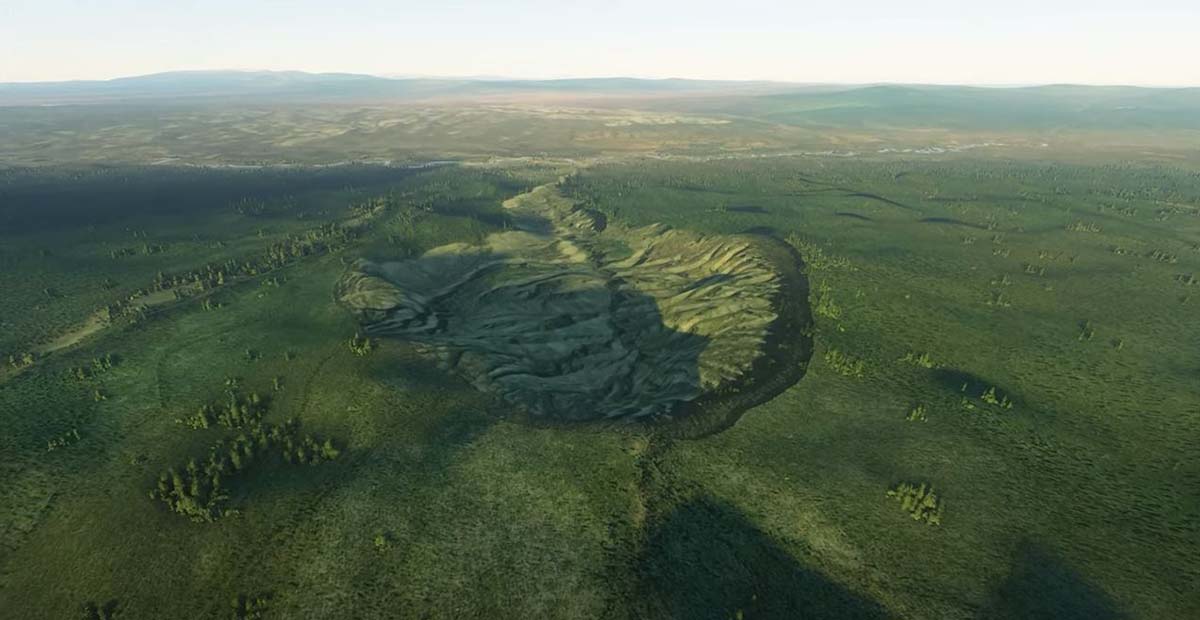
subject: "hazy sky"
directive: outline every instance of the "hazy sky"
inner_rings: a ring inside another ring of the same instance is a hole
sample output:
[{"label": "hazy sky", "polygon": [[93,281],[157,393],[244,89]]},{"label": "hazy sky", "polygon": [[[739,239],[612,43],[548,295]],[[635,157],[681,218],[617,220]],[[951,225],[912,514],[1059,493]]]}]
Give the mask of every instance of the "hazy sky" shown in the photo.
[{"label": "hazy sky", "polygon": [[664,0],[511,0],[505,1],[427,0],[420,2],[365,0],[0,0],[0,81],[96,79],[181,69],[288,69],[410,75],[489,75],[522,77],[611,76],[765,79],[816,82],[1048,83],[1053,82],[1200,85],[1200,0],[864,0],[860,1]]}]

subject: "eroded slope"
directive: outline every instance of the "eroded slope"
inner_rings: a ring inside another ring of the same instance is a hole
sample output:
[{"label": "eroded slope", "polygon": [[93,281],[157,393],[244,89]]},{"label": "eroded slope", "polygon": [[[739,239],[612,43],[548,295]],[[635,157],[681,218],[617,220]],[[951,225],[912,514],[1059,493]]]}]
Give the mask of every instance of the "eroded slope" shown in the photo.
[{"label": "eroded slope", "polygon": [[657,226],[635,228],[606,224],[603,217],[575,206],[547,185],[504,204],[517,229],[489,235],[480,245],[454,244],[437,248],[416,259],[378,263],[359,260],[338,284],[337,297],[357,314],[368,333],[422,343],[481,390],[495,393],[540,418],[573,421],[593,419],[658,419],[679,413],[698,402],[714,402],[714,395],[736,395],[753,385],[769,364],[762,363],[780,348],[770,343],[781,338],[802,338],[795,328],[807,319],[807,304],[789,298],[805,294],[794,255],[770,247],[774,240],[745,235],[705,235]]}]

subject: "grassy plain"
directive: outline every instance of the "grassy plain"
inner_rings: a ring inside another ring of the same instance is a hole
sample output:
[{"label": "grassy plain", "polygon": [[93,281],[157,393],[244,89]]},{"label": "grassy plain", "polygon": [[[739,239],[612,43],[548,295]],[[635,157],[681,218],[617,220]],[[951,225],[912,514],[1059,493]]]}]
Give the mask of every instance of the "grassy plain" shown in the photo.
[{"label": "grassy plain", "polygon": [[[424,155],[470,161],[434,168],[371,166],[232,168],[84,166],[46,136],[44,168],[7,168],[0,186],[0,350],[18,357],[0,380],[0,616],[26,618],[96,617],[106,605],[125,618],[299,617],[562,618],[1188,618],[1200,613],[1200,461],[1196,460],[1200,428],[1200,176],[1183,137],[1162,158],[1133,149],[1041,148],[1045,133],[1024,131],[1021,144],[951,152],[878,152],[880,134],[901,148],[927,148],[914,129],[829,132],[749,120],[710,124],[607,125],[613,118],[552,119],[544,111],[517,124],[529,142],[507,142],[460,118],[462,150],[443,136],[425,146],[383,132],[375,150],[318,140],[302,146],[224,135],[178,141],[200,160],[263,159],[318,162]],[[625,226],[659,223],[700,232],[769,234],[793,245],[806,260],[816,348],[803,379],[723,432],[690,441],[643,426],[531,427],[513,408],[439,369],[414,346],[382,338],[363,356],[347,344],[359,328],[332,292],[352,259],[397,260],[449,242],[473,243],[512,226],[503,201],[561,177],[557,190]],[[225,483],[227,516],[197,523],[151,496],[162,473],[254,429],[190,425],[201,405],[226,401],[232,380],[239,392],[266,395],[265,426],[294,419],[300,433],[329,438],[340,454],[317,465],[263,451]],[[77,327],[99,307],[151,287],[157,277],[255,256],[324,226],[357,221],[372,214],[345,242],[115,321],[70,347],[22,362],[19,357]],[[904,482],[934,488],[941,522],[934,524],[887,494]],[[803,134],[829,143],[871,134],[875,150],[804,155]],[[183,154],[173,148],[126,155],[142,163]],[[31,163],[29,145],[4,149],[8,162]],[[314,111],[339,127],[350,107]],[[635,147],[624,153],[587,141],[591,135]],[[716,117],[693,101],[675,114]],[[1096,145],[1082,130],[1061,138]],[[324,121],[298,119],[318,136]],[[80,159],[106,161],[103,148]]]}]

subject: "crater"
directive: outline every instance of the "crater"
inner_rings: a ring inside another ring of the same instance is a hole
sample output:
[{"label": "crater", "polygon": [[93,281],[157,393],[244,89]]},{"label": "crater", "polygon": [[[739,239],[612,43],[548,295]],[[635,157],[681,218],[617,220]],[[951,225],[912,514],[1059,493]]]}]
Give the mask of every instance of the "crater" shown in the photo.
[{"label": "crater", "polygon": [[747,409],[776,396],[802,377],[812,350],[808,288],[798,253],[784,242],[763,235],[707,235],[655,225],[633,228],[607,221],[569,201],[548,184],[505,202],[504,207],[519,229],[493,233],[477,244],[451,243],[406,261],[356,261],[337,284],[336,297],[355,314],[367,334],[419,344],[447,370],[461,375],[477,389],[500,396],[535,422],[635,421],[671,424],[687,437],[727,429]]}]

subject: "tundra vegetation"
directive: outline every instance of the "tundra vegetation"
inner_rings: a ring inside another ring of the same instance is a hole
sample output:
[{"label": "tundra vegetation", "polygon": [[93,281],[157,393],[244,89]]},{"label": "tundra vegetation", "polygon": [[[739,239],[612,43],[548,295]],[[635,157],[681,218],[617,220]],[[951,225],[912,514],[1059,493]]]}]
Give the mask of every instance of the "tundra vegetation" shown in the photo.
[{"label": "tundra vegetation", "polygon": [[[1200,579],[1200,328],[1194,304],[1200,281],[1200,168],[1191,116],[1128,110],[1131,124],[1057,130],[1012,126],[1021,110],[991,106],[989,123],[966,124],[956,103],[937,109],[946,126],[918,131],[919,113],[883,105],[902,94],[889,87],[856,95],[873,104],[853,106],[837,96],[642,101],[639,115],[611,101],[587,110],[512,105],[231,109],[174,108],[133,118],[100,105],[1,109],[0,217],[0,616],[18,618],[737,618],[1195,617]],[[457,161],[409,168],[398,161]]]}]

